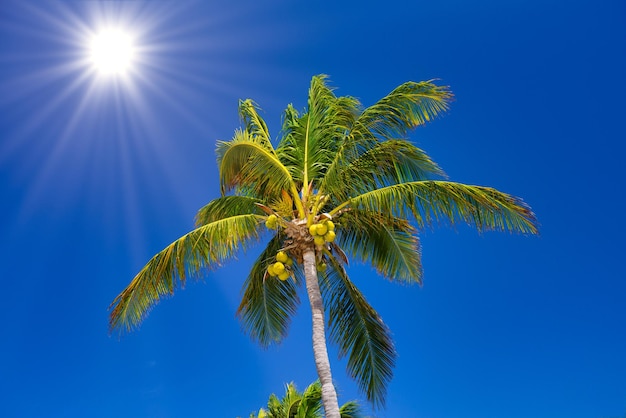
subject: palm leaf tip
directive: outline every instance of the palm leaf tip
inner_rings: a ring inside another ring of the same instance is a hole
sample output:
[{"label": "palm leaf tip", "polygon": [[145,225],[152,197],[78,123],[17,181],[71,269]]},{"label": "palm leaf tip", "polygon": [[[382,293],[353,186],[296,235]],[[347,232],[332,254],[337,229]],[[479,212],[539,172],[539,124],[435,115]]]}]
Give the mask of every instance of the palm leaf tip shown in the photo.
[{"label": "palm leaf tip", "polygon": [[538,234],[537,219],[529,206],[520,199],[492,188],[445,181],[417,181],[382,187],[376,190],[364,193],[350,200],[352,206],[368,210],[394,214],[403,217],[413,216],[420,228],[440,223],[446,221],[452,224],[463,222],[475,227],[480,231],[496,230],[532,234]]},{"label": "palm leaf tip", "polygon": [[183,286],[188,277],[199,278],[205,271],[218,267],[225,261],[233,257],[239,249],[245,250],[250,242],[259,238],[259,232],[262,216],[255,214],[246,214],[226,217],[201,226],[176,240],[154,256],[141,270],[129,285],[113,302],[109,325],[111,330],[130,331],[137,327],[146,317],[154,305],[166,296],[172,295],[176,289]]}]

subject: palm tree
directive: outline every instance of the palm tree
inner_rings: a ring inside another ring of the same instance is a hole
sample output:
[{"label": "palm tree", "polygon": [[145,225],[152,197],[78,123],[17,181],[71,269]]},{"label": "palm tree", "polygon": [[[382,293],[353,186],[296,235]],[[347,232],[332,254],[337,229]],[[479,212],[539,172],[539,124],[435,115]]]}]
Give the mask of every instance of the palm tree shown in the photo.
[{"label": "palm tree", "polygon": [[289,104],[283,116],[282,134],[274,147],[266,123],[259,115],[257,105],[250,100],[240,101],[239,110],[243,125],[230,141],[218,142],[217,153],[222,195],[201,208],[196,217],[197,228],[170,244],[150,260],[111,305],[110,328],[128,331],[140,324],[154,304],[186,283],[187,277],[197,277],[216,267],[259,240],[265,245],[247,277],[238,314],[246,331],[263,346],[283,340],[299,302],[298,289],[304,282],[312,312],[314,359],[321,384],[324,409],[327,417],[340,417],[326,346],[325,318],[328,314],[328,337],[339,346],[340,356],[348,356],[347,369],[369,401],[382,407],[396,355],[389,329],[347,275],[348,255],[372,264],[381,276],[397,282],[422,283],[421,251],[417,234],[421,229],[436,224],[468,223],[480,231],[497,230],[537,234],[536,217],[522,200],[488,187],[469,185],[448,181],[443,171],[424,152],[405,138],[410,130],[433,119],[446,110],[453,96],[448,89],[430,82],[406,82],[365,110],[355,98],[336,96],[322,75],[311,80],[306,110],[299,112]]},{"label": "palm tree", "polygon": [[[318,380],[307,387],[304,392],[299,392],[293,382],[286,385],[284,398],[280,399],[274,394],[270,395],[267,406],[267,410],[261,408],[256,414],[252,413],[249,418],[318,418],[322,417],[321,410],[322,410],[321,385]],[[356,401],[349,401],[340,407],[340,418],[362,418],[363,416]]]}]

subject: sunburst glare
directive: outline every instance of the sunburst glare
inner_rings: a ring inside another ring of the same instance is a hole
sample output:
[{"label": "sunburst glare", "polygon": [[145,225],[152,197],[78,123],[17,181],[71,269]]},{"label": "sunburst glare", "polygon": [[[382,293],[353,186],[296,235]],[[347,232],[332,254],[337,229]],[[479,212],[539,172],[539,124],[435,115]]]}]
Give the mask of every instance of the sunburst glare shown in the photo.
[{"label": "sunburst glare", "polygon": [[[65,213],[82,202],[88,202],[96,218],[118,213],[137,249],[148,231],[138,209],[144,201],[155,196],[169,196],[179,212],[194,210],[199,203],[183,198],[187,188],[199,187],[201,180],[195,173],[213,152],[214,142],[205,138],[217,138],[232,130],[237,121],[236,100],[245,95],[257,96],[245,80],[257,82],[255,71],[242,75],[240,57],[248,57],[251,50],[262,55],[264,46],[246,30],[231,30],[241,15],[222,15],[213,10],[211,14],[189,16],[187,8],[201,6],[171,2],[51,2],[17,2],[0,23],[0,34],[9,33],[19,26],[19,44],[14,38],[15,49],[4,51],[6,77],[0,81],[0,107],[14,122],[10,131],[4,132],[0,147],[0,166],[19,161],[24,180],[20,180],[24,191],[16,224],[28,222],[37,216],[43,200],[53,201],[60,212]],[[63,197],[53,185],[63,185]],[[227,102],[233,109],[221,113]],[[145,253],[132,256],[141,261]]]},{"label": "sunburst glare", "polygon": [[117,28],[107,28],[94,35],[90,40],[90,57],[92,64],[97,71],[104,75],[124,75],[130,68],[135,58],[135,50],[134,39],[127,31]]}]

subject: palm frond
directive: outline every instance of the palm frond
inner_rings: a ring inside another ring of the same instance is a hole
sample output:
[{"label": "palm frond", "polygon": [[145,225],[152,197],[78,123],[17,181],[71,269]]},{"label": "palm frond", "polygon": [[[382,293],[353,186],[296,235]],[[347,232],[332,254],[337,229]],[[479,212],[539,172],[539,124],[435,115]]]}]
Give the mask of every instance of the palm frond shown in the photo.
[{"label": "palm frond", "polygon": [[240,100],[239,105],[239,114],[242,120],[244,126],[244,130],[250,134],[261,144],[268,150],[273,151],[269,131],[265,122],[258,113],[258,105],[249,99],[246,100]]},{"label": "palm frond", "polygon": [[290,418],[295,416],[300,404],[303,395],[299,393],[294,383],[292,382],[286,386],[286,391],[285,395],[281,400],[281,402],[286,418]]},{"label": "palm frond", "polygon": [[[275,261],[275,256],[281,246],[282,239],[278,236],[274,236],[270,241],[265,249],[255,262],[245,283],[243,297],[238,309],[237,314],[241,321],[244,329],[251,337],[259,342],[261,346],[266,347],[272,343],[281,341],[286,335],[291,318],[295,313],[300,302],[297,293],[297,285],[291,280],[281,281],[274,277],[270,277],[266,275],[268,265]],[[301,274],[297,270],[295,274]]]},{"label": "palm frond", "polygon": [[377,406],[384,405],[387,385],[393,375],[392,370],[395,363],[396,354],[389,330],[375,310],[369,304],[355,285],[351,282],[343,268],[338,261],[329,257],[330,267],[327,274],[320,282],[322,290],[325,295],[324,299],[329,313],[329,326],[330,338],[339,345],[340,356],[348,356],[347,368],[350,375],[356,380],[359,387],[366,395],[367,399]]},{"label": "palm frond", "polygon": [[218,166],[219,164],[221,186],[223,194],[234,187],[241,187],[258,196],[279,198],[282,191],[290,191],[295,203],[302,214],[302,209],[297,190],[290,172],[282,163],[274,151],[267,148],[256,138],[246,131],[237,130],[232,141],[217,143]]},{"label": "palm frond", "polygon": [[391,213],[403,217],[413,215],[420,228],[444,221],[455,224],[461,221],[475,227],[480,231],[497,230],[534,234],[538,233],[537,220],[530,207],[519,198],[488,187],[476,186],[446,181],[419,181],[388,186],[356,196],[346,202],[347,206],[385,213]]},{"label": "palm frond", "polygon": [[233,196],[224,196],[214,199],[198,211],[195,218],[195,223],[196,227],[202,226],[221,219],[238,215],[251,214],[264,215],[263,210],[256,204],[263,202],[255,197],[231,195]]},{"label": "palm frond", "polygon": [[407,82],[397,87],[386,96],[373,105],[365,109],[356,122],[353,131],[354,136],[366,138],[372,135],[381,139],[405,138],[408,131],[433,119],[448,109],[449,103],[453,97],[447,86],[439,86],[430,81],[424,82]]},{"label": "palm frond", "polygon": [[342,215],[341,220],[342,227],[338,230],[337,239],[338,244],[352,255],[367,263],[371,263],[379,273],[390,280],[421,284],[423,274],[421,260],[421,250],[416,231],[406,220],[393,217],[386,213],[370,212],[363,210],[355,209],[349,211]]},{"label": "palm frond", "polygon": [[321,416],[322,402],[322,388],[319,381],[315,381],[306,388],[302,394],[297,413],[293,418],[312,418]]},{"label": "palm frond", "polygon": [[152,307],[163,297],[174,293],[175,289],[185,284],[187,275],[198,276],[201,271],[215,268],[232,256],[239,249],[245,249],[251,240],[258,239],[259,224],[264,218],[254,214],[247,214],[220,219],[195,229],[172,243],[156,255],[146,264],[122,293],[116,297],[110,306],[111,312],[109,322],[110,330],[129,331],[139,325],[147,315]]},{"label": "palm frond", "polygon": [[365,418],[359,405],[356,401],[349,401],[345,403],[340,407],[340,418]]},{"label": "palm frond", "polygon": [[287,165],[293,168],[292,173],[297,184],[307,184],[312,179],[319,178],[334,158],[336,152],[339,148],[343,137],[352,125],[358,113],[358,101],[350,97],[336,97],[331,89],[326,84],[327,76],[321,75],[313,77],[309,90],[308,106],[305,112],[300,116],[291,106],[286,109],[283,125],[283,137],[277,149],[282,161]]},{"label": "palm frond", "polygon": [[374,143],[371,148],[359,155],[355,155],[353,160],[345,158],[334,161],[321,182],[320,189],[324,193],[328,193],[340,200],[372,190],[383,185],[430,179],[434,177],[447,177],[442,169],[422,150],[406,140],[389,140]]}]

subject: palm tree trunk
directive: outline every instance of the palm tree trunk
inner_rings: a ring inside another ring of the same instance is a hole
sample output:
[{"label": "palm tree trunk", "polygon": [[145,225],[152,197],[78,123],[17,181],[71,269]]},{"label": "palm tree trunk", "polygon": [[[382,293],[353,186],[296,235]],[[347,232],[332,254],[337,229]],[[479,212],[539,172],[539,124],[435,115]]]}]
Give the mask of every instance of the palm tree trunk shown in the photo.
[{"label": "palm tree trunk", "polygon": [[329,357],[327,351],[325,335],[325,329],[324,308],[317,276],[315,253],[314,249],[311,248],[304,251],[303,256],[303,261],[307,292],[312,310],[313,346],[313,351],[318,375],[322,388],[322,400],[324,407],[326,418],[340,418],[340,415],[336,391],[332,379]]}]

